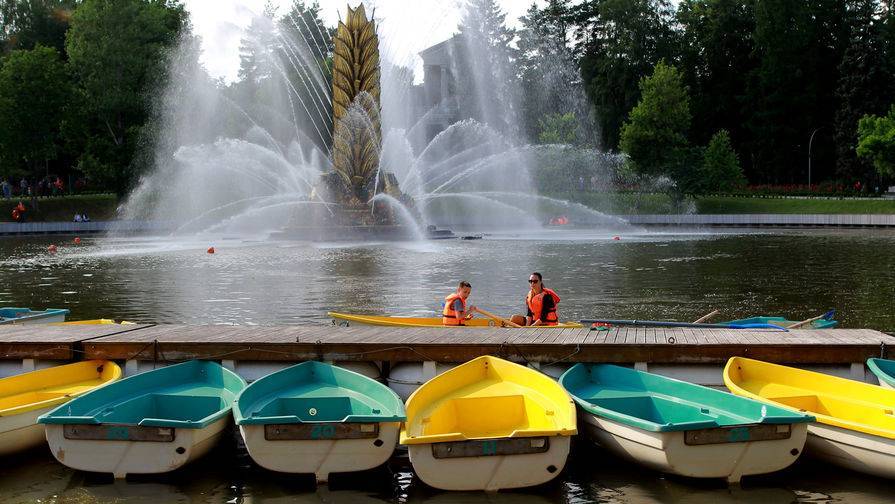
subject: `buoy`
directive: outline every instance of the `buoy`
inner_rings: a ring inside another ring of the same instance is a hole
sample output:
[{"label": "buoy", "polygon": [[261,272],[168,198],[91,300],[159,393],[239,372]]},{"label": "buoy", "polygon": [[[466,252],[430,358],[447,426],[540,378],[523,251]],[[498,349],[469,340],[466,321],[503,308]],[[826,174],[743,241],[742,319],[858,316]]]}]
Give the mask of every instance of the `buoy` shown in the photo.
[{"label": "buoy", "polygon": [[73,241],[73,243],[77,245],[81,243],[81,239],[79,237],[75,237]]},{"label": "buoy", "polygon": [[57,251],[57,246],[54,244],[50,244],[47,248],[48,252],[51,253],[56,253]]},{"label": "buoy", "polygon": [[620,236],[613,236],[612,240],[619,241],[621,239]]},{"label": "buoy", "polygon": [[215,253],[215,249],[214,247],[210,247],[207,249],[207,253],[209,254],[213,254]]}]

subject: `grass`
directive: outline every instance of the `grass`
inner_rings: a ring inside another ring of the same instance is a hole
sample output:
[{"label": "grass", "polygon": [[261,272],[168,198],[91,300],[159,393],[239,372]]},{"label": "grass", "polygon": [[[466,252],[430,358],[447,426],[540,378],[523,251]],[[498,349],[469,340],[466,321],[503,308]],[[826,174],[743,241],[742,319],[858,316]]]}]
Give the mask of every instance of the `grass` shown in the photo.
[{"label": "grass", "polygon": [[565,192],[549,194],[549,196],[577,202],[602,212],[617,214],[671,214],[680,213],[719,214],[895,214],[895,200],[884,199],[822,198],[779,198],[757,197],[707,196],[677,202],[668,194]]},{"label": "grass", "polygon": [[87,214],[92,221],[111,220],[116,219],[116,212],[119,201],[115,194],[91,194],[87,195],[76,195],[60,197],[51,197],[37,198],[36,208],[30,198],[0,199],[0,222],[12,222],[11,211],[21,200],[26,208],[25,218],[27,222],[72,221],[76,213]]}]

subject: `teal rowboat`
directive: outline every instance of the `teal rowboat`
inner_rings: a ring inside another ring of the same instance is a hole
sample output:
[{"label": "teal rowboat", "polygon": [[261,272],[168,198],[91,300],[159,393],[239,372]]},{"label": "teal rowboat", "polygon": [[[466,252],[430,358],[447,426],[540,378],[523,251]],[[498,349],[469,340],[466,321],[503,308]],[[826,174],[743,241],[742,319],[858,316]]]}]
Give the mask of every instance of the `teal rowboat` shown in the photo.
[{"label": "teal rowboat", "polygon": [[[792,321],[782,317],[757,316],[748,318],[735,320],[727,322],[722,322],[719,324],[734,325],[772,324],[786,328],[800,321]],[[831,329],[837,326],[838,321],[824,318],[810,322],[799,328],[802,329]]]},{"label": "teal rowboat", "polygon": [[66,317],[70,311],[66,309],[50,309],[39,311],[32,310],[28,308],[2,307],[0,310],[0,325],[9,324],[27,324],[50,323],[59,323],[64,322]]},{"label": "teal rowboat", "polygon": [[204,454],[213,447],[228,426],[233,400],[247,386],[243,378],[211,361],[190,361],[135,375],[113,383],[77,398],[40,417],[37,422],[46,424],[46,434],[51,450],[58,461],[72,468],[85,471],[111,473],[117,478],[123,478],[128,474],[148,474],[169,472]]},{"label": "teal rowboat", "polygon": [[891,389],[895,389],[895,360],[882,359],[878,358],[869,358],[867,361],[867,366],[873,374],[877,377],[880,386]]},{"label": "teal rowboat", "polygon": [[315,474],[318,482],[326,482],[331,473],[358,471],[376,467],[386,462],[395,449],[401,422],[406,419],[404,405],[395,393],[383,384],[355,372],[320,362],[308,361],[268,375],[254,382],[241,393],[234,404],[233,414],[251,458],[262,467],[278,472]]},{"label": "teal rowboat", "polygon": [[728,482],[737,483],[743,476],[773,472],[788,467],[801,454],[806,440],[807,426],[813,417],[732,395],[718,390],[631,369],[607,364],[576,364],[560,377],[559,382],[573,397],[582,413],[579,417],[579,430],[587,433],[593,440],[616,454],[663,472],[696,478],[725,478]]}]

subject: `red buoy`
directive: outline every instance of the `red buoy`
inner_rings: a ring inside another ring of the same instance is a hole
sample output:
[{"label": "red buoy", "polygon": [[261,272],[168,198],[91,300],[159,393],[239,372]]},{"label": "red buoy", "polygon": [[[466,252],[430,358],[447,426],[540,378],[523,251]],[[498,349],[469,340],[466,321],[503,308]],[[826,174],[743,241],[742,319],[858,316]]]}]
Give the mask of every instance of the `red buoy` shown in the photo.
[{"label": "red buoy", "polygon": [[77,245],[81,243],[81,239],[79,237],[75,237],[73,241],[73,243]]},{"label": "red buoy", "polygon": [[620,236],[613,236],[612,240],[619,241],[621,239]]},{"label": "red buoy", "polygon": [[214,247],[210,247],[207,249],[207,253],[209,254],[213,254],[215,253],[215,249]]},{"label": "red buoy", "polygon": [[56,253],[57,251],[57,247],[55,244],[51,244],[47,247],[47,251],[50,253]]}]

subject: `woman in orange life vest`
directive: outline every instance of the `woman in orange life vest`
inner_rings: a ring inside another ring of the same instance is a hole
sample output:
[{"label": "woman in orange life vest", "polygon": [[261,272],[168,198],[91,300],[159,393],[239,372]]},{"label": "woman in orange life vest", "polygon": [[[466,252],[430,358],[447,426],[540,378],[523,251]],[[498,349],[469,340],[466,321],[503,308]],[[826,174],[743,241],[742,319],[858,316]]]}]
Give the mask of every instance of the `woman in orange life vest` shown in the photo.
[{"label": "woman in orange life vest", "polygon": [[515,323],[521,325],[536,326],[549,325],[557,325],[558,321],[557,306],[560,300],[558,294],[551,289],[547,288],[543,285],[542,275],[537,272],[533,272],[529,277],[530,289],[526,297],[527,316],[515,315],[510,319]]},{"label": "woman in orange life vest", "polygon": [[464,321],[473,317],[474,306],[467,307],[466,301],[471,292],[471,284],[466,281],[461,281],[458,286],[457,291],[445,298],[442,321],[444,326],[464,326]]}]

